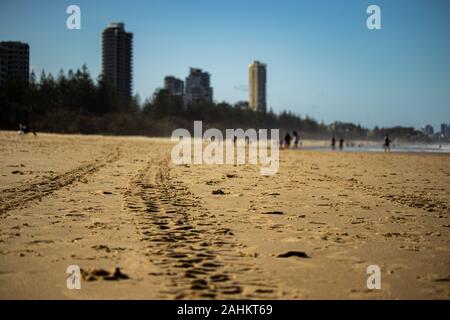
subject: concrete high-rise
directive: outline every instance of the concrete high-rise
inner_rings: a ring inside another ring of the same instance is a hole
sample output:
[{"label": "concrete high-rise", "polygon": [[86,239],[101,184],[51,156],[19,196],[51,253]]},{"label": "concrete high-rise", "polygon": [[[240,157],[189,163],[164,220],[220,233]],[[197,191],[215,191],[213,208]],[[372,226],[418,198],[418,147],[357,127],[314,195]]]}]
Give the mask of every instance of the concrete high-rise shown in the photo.
[{"label": "concrete high-rise", "polygon": [[442,123],[441,126],[441,130],[440,132],[443,137],[447,137],[448,129],[448,125],[446,123]]},{"label": "concrete high-rise", "polygon": [[210,86],[210,74],[199,69],[194,68],[190,68],[190,73],[185,82],[186,86],[185,95],[185,105],[190,105],[203,102],[209,103],[213,103],[213,90]]},{"label": "concrete high-rise", "polygon": [[258,61],[254,61],[253,63],[249,65],[249,106],[251,110],[257,111],[266,112],[267,105],[266,104],[266,65]]},{"label": "concrete high-rise", "polygon": [[13,41],[5,41],[0,43],[0,83],[9,80],[17,80],[25,82],[29,82],[29,45],[25,43]]},{"label": "concrete high-rise", "polygon": [[125,31],[124,23],[110,23],[108,27],[102,32],[102,69],[103,75],[108,82],[116,89],[119,96],[123,102],[127,102],[130,100],[132,93],[132,72],[133,52],[132,48],[133,40],[133,34]]},{"label": "concrete high-rise", "polygon": [[449,124],[445,123],[442,123],[441,126],[441,132],[440,132],[442,136],[446,138],[450,138],[450,122]]},{"label": "concrete high-rise", "polygon": [[175,96],[183,97],[184,95],[184,82],[180,79],[176,78],[172,76],[166,76],[164,79],[164,89],[166,89],[170,95]]},{"label": "concrete high-rise", "polygon": [[434,134],[434,129],[432,125],[428,124],[426,125],[422,128],[423,135],[424,134],[430,136]]}]

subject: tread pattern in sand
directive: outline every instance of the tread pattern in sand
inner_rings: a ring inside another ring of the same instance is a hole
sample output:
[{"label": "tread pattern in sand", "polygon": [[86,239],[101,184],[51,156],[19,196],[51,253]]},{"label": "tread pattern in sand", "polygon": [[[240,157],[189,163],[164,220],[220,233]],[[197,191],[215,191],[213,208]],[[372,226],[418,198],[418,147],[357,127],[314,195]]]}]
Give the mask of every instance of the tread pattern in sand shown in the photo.
[{"label": "tread pattern in sand", "polygon": [[79,166],[74,169],[52,177],[24,183],[14,187],[2,190],[0,196],[0,215],[6,213],[11,210],[28,206],[31,201],[41,199],[62,188],[82,179],[95,172],[109,163],[116,161],[120,156],[120,151],[118,148],[113,151],[108,153],[103,157],[92,162]]},{"label": "tread pattern in sand", "polygon": [[326,181],[331,181],[339,183],[360,191],[370,196],[371,196],[387,200],[401,205],[425,210],[429,212],[436,212],[444,216],[450,213],[450,209],[449,204],[434,198],[428,197],[426,192],[422,192],[417,194],[408,193],[404,194],[392,194],[387,191],[381,191],[374,186],[362,182],[354,178],[350,178],[350,179],[337,176],[333,176],[326,174],[320,174],[308,171],[307,173],[311,175],[319,176]]},{"label": "tread pattern in sand", "polygon": [[240,245],[235,241],[232,231],[221,226],[216,219],[184,185],[171,177],[167,161],[163,161],[158,164],[152,162],[131,179],[128,189],[125,194],[124,208],[136,216],[136,222],[143,241],[148,244],[148,255],[152,263],[158,266],[161,271],[151,275],[160,277],[166,284],[167,291],[161,293],[161,298],[191,299],[200,298],[214,298],[218,299],[243,298],[263,299],[274,298],[278,293],[277,289],[262,274],[260,270],[244,256],[239,254]]}]

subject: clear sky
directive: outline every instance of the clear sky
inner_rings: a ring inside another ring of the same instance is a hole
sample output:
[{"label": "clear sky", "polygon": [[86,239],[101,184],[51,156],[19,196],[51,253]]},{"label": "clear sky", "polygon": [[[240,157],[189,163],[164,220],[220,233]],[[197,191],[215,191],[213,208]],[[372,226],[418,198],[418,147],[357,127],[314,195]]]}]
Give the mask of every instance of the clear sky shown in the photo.
[{"label": "clear sky", "polygon": [[[165,75],[172,75],[185,79],[191,66],[210,71],[215,100],[233,103],[240,100],[248,100],[248,64],[255,59],[268,64],[268,104],[275,112],[285,109],[329,123],[335,120],[356,122],[369,127],[378,126],[406,125],[419,127],[428,122],[436,127],[442,122],[450,122],[450,0],[341,0],[144,0],[115,1],[111,0],[78,1],[54,0],[0,0],[0,40],[16,40],[30,43],[31,65],[38,74],[44,69],[56,75],[59,70],[77,69],[85,62],[95,79],[101,71],[101,33],[110,21],[124,21],[126,29],[134,34],[134,90],[144,100],[161,86]],[[66,25],[66,7],[74,3],[81,7],[81,30],[67,30]],[[382,30],[368,30],[366,26],[367,8],[371,4],[380,5]]]}]

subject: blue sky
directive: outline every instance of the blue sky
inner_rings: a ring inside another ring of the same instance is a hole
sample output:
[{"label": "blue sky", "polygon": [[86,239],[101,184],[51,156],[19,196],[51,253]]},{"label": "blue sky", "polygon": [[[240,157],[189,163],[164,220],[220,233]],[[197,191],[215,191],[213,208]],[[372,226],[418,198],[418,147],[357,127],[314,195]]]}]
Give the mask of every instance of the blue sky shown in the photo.
[{"label": "blue sky", "polygon": [[[37,73],[44,69],[55,74],[61,69],[75,69],[86,63],[94,78],[101,72],[101,31],[112,21],[123,21],[127,30],[134,33],[134,90],[144,99],[150,96],[157,87],[161,87],[165,75],[172,75],[185,79],[190,66],[202,68],[211,73],[215,100],[233,102],[247,99],[247,65],[256,59],[268,64],[268,104],[275,112],[285,109],[329,123],[335,120],[356,122],[369,127],[378,126],[406,125],[419,127],[428,122],[436,127],[442,122],[450,122],[450,0],[391,0],[387,1],[341,0],[174,0],[120,1],[106,0],[84,1],[46,0],[0,0],[0,40],[17,40],[29,43],[31,48],[31,64]],[[71,3],[81,6],[82,30],[67,30],[66,25],[66,9]],[[372,3],[381,7],[382,30],[367,30],[366,25],[366,9]]]}]

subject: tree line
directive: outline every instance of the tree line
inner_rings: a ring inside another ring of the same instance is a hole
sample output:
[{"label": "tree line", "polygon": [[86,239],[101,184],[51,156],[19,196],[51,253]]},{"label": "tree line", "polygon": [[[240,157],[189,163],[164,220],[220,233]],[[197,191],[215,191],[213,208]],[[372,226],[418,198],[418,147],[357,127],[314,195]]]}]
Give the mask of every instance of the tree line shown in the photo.
[{"label": "tree line", "polygon": [[[8,81],[0,84],[0,129],[17,130],[19,123],[39,132],[136,135],[159,136],[169,136],[175,128],[184,128],[193,131],[193,120],[202,120],[204,128],[212,127],[224,130],[228,128],[279,128],[282,132],[297,131],[304,138],[326,138],[337,135],[352,139],[379,138],[380,129],[375,132],[351,123],[337,123],[326,125],[308,117],[302,117],[289,111],[284,111],[277,114],[272,111],[264,112],[255,112],[246,108],[231,105],[225,102],[215,103],[200,103],[184,106],[181,97],[170,95],[166,89],[158,89],[152,97],[141,103],[139,96],[132,97],[131,101],[124,103],[115,90],[101,74],[94,82],[85,64],[81,69],[65,73],[62,69],[56,77],[43,71],[38,79],[32,71],[29,83],[17,81]],[[417,133],[413,128],[402,128],[399,132],[413,136]],[[384,130],[383,134],[390,130]]]}]

